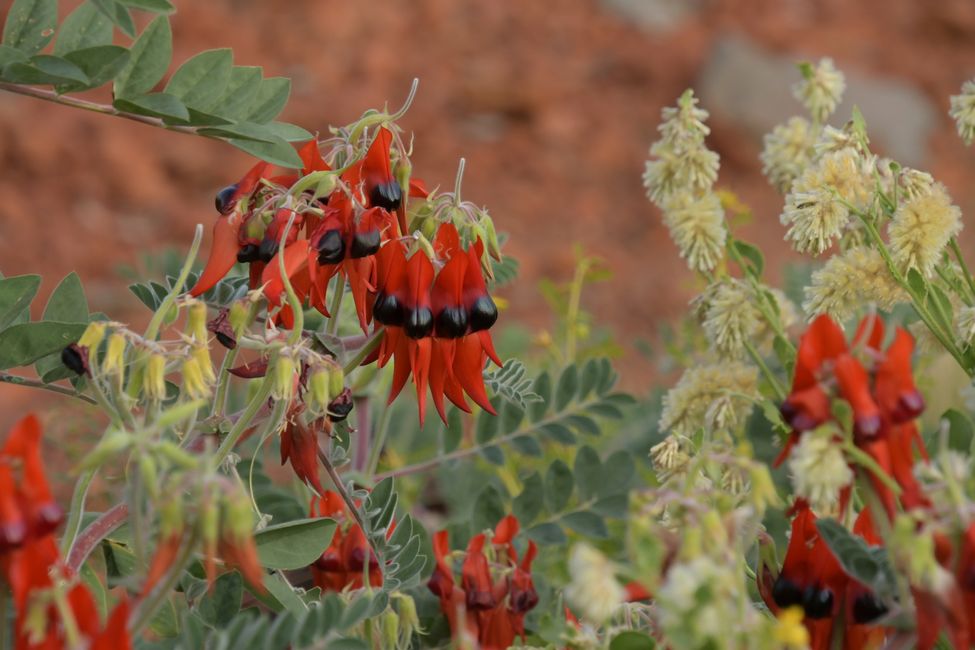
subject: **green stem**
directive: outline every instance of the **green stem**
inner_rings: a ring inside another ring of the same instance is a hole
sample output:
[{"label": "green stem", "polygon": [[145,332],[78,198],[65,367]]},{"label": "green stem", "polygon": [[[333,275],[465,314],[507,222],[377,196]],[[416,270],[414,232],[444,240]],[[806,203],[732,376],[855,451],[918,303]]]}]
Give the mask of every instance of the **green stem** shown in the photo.
[{"label": "green stem", "polygon": [[772,307],[768,296],[751,272],[734,244],[736,240],[732,237],[726,247],[730,256],[740,269],[757,299],[756,306],[775,333],[787,345],[787,349],[793,357],[797,351],[782,326],[780,318],[775,315],[776,310]]},{"label": "green stem", "polygon": [[296,345],[301,339],[304,321],[304,314],[302,306],[296,294],[286,271],[285,258],[285,249],[287,238],[296,218],[297,214],[293,211],[282,233],[279,243],[278,263],[279,271],[286,294],[288,304],[292,311],[293,323],[292,330],[288,338],[288,345]]},{"label": "green stem", "polygon": [[373,332],[363,345],[361,346],[353,357],[347,361],[343,368],[343,372],[347,375],[360,366],[360,365],[379,345],[383,336],[383,329],[379,328]]},{"label": "green stem", "polygon": [[879,480],[896,496],[901,495],[901,488],[893,478],[871,457],[851,442],[847,441],[844,445],[844,451],[852,460],[875,476]]},{"label": "green stem", "polygon": [[251,421],[257,413],[263,406],[270,395],[273,385],[273,373],[272,369],[278,355],[273,352],[268,362],[268,372],[256,393],[217,450],[214,457],[215,464],[219,465],[233,449],[247,428],[252,425]]},{"label": "green stem", "polygon": [[142,506],[143,494],[143,482],[139,468],[135,467],[130,479],[129,502],[129,517],[131,521],[131,529],[133,544],[133,549],[137,566],[141,571],[147,564],[147,557],[145,533],[147,532],[144,514]]},{"label": "green stem", "polygon": [[956,237],[952,237],[949,244],[962,270],[965,280],[972,295],[972,298],[975,299],[975,281],[965,261]]},{"label": "green stem", "polygon": [[336,274],[336,286],[329,309],[330,316],[326,328],[326,334],[331,335],[335,335],[337,331],[339,319],[339,314],[346,287],[346,283],[345,278],[340,274]]},{"label": "green stem", "polygon": [[169,312],[176,299],[182,292],[184,286],[200,248],[203,235],[203,225],[197,224],[195,231],[194,238],[187,256],[175,283],[154,314],[144,335],[147,340],[156,340],[164,319]]},{"label": "green stem", "polygon": [[72,397],[86,402],[90,404],[97,404],[96,400],[86,395],[64,387],[53,384],[46,384],[41,381],[33,380],[15,375],[5,372],[0,372],[0,383],[6,383],[44,390]]},{"label": "green stem", "polygon": [[82,472],[78,479],[73,493],[62,539],[60,545],[62,556],[67,558],[81,529],[82,520],[84,513],[86,497],[91,483],[96,473],[96,469],[90,469]]},{"label": "green stem", "polygon": [[565,359],[566,364],[571,364],[576,357],[576,322],[579,313],[581,301],[581,295],[585,277],[589,270],[590,264],[588,259],[582,259],[578,265],[571,285],[566,317],[566,336]]},{"label": "green stem", "polygon": [[759,367],[772,387],[779,402],[785,401],[787,393],[771,370],[767,365],[761,355],[750,341],[745,340],[744,343],[746,349],[753,360]]},{"label": "green stem", "polygon": [[387,403],[383,408],[376,426],[376,436],[371,448],[368,462],[366,468],[366,476],[371,477],[377,470],[383,447],[387,438],[392,409]]}]

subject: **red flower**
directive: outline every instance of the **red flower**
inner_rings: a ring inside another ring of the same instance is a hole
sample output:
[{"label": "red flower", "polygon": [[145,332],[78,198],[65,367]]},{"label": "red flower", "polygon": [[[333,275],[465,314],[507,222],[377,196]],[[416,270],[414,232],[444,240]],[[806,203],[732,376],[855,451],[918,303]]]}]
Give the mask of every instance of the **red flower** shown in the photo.
[{"label": "red flower", "polygon": [[[315,584],[324,591],[342,591],[348,588],[357,589],[362,588],[365,565],[368,557],[369,584],[374,587],[382,587],[382,573],[377,559],[373,553],[361,528],[348,513],[346,506],[340,495],[333,491],[328,490],[322,492],[321,496],[311,498],[309,517],[328,517],[334,519],[337,523],[330,545],[310,567]],[[393,524],[387,534],[391,534],[396,524]]]},{"label": "red flower", "polygon": [[524,556],[519,560],[512,544],[519,527],[518,520],[509,514],[497,525],[492,541],[494,565],[485,553],[487,538],[482,532],[471,539],[465,552],[461,573],[461,585],[457,587],[450,561],[449,541],[447,531],[440,531],[434,535],[433,543],[436,565],[427,587],[440,599],[441,609],[448,620],[453,638],[458,641],[466,635],[476,640],[483,650],[499,650],[510,647],[518,635],[524,637],[524,615],[538,604],[538,596],[531,577],[531,565],[537,551],[534,543],[530,541]]}]

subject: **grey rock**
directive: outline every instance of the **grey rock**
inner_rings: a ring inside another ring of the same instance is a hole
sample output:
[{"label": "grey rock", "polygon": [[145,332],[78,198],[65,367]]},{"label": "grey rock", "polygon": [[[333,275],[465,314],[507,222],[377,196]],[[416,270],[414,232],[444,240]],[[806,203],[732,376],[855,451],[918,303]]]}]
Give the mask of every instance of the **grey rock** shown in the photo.
[{"label": "grey rock", "polygon": [[[791,88],[801,78],[795,63],[801,60],[817,61],[819,56],[783,56],[763,49],[740,36],[725,36],[716,41],[695,85],[703,106],[711,112],[733,120],[759,137],[793,115],[805,115],[804,109],[792,95]],[[856,70],[835,57],[834,64],[846,75],[846,89],[843,100],[830,121],[835,126],[841,126],[850,118],[854,104],[859,107],[865,118],[872,144],[903,164],[922,168],[926,158],[928,138],[936,124],[938,112],[930,100],[913,84],[894,78],[883,78]]]},{"label": "grey rock", "polygon": [[701,8],[703,0],[602,0],[603,6],[627,21],[649,31],[657,32],[668,31],[673,29]]}]

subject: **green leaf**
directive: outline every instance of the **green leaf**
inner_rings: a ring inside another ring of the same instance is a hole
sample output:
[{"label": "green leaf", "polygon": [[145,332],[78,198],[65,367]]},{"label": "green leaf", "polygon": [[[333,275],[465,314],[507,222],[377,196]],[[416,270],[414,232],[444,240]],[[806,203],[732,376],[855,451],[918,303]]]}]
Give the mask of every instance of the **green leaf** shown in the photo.
[{"label": "green leaf", "polygon": [[295,521],[269,527],[257,532],[255,538],[259,558],[263,566],[275,569],[293,570],[308,566],[319,557],[330,544],[336,525],[333,520],[325,518],[314,518]]},{"label": "green leaf", "polygon": [[0,281],[0,332],[12,324],[21,314],[27,310],[36,294],[40,285],[41,279],[39,275],[24,275],[5,278]]},{"label": "green leaf", "polygon": [[97,46],[108,45],[112,44],[113,23],[108,17],[90,2],[84,2],[65,18],[59,29],[53,51],[55,55],[62,56],[68,53]]},{"label": "green leaf", "polygon": [[226,87],[223,94],[216,103],[221,116],[235,120],[246,118],[247,110],[254,101],[261,86],[262,72],[261,67],[247,66],[234,66],[231,70]]},{"label": "green leaf", "polygon": [[169,0],[118,0],[118,2],[129,7],[155,13],[169,14],[174,13],[176,9]]},{"label": "green leaf", "polygon": [[[43,314],[43,320],[71,323],[87,324],[89,317],[87,300],[78,275],[72,272],[63,279],[52,293],[48,301]],[[38,375],[47,383],[72,376],[74,374],[62,364],[59,352],[39,359],[35,366]]]},{"label": "green leaf", "polygon": [[442,451],[445,453],[450,453],[458,448],[463,436],[463,418],[459,409],[455,408],[451,408],[448,413],[447,418],[447,423],[443,430],[442,443]]},{"label": "green leaf", "polygon": [[528,525],[541,513],[544,507],[544,499],[545,491],[542,479],[538,472],[534,472],[523,480],[523,488],[521,492],[513,501],[513,513],[523,525]]},{"label": "green leaf", "polygon": [[831,551],[839,562],[845,573],[872,589],[880,600],[888,600],[895,587],[892,570],[886,559],[885,551],[881,548],[874,549],[868,546],[864,539],[851,533],[848,529],[834,519],[824,518],[816,521],[817,529]]},{"label": "green leaf", "polygon": [[16,49],[7,45],[0,44],[0,69],[1,69],[10,63],[17,62],[25,63],[30,59],[27,55]]},{"label": "green leaf", "polygon": [[567,540],[565,533],[559,525],[552,523],[543,523],[532,527],[525,531],[526,536],[530,539],[541,545],[549,545],[564,544]]},{"label": "green leaf", "polygon": [[927,290],[927,282],[918,270],[914,268],[910,268],[907,273],[907,282],[912,291],[917,296],[922,299],[926,296]]},{"label": "green leaf", "polygon": [[279,140],[284,141],[276,135],[265,125],[247,122],[239,122],[239,123],[216,126],[200,130],[200,133],[209,136],[239,139],[252,141],[260,143],[271,143]]},{"label": "green leaf", "polygon": [[213,627],[218,628],[224,627],[236,616],[240,609],[243,595],[243,579],[237,571],[233,571],[220,576],[206,596],[202,598],[196,608],[197,613],[204,622]]},{"label": "green leaf", "polygon": [[582,535],[593,538],[604,539],[609,536],[609,532],[602,517],[595,513],[590,511],[579,511],[569,513],[562,517],[561,521],[565,526]]},{"label": "green leaf", "polygon": [[954,408],[951,408],[944,412],[941,417],[948,425],[948,442],[949,448],[962,452],[968,453],[975,439],[975,425],[967,414]]},{"label": "green leaf", "polygon": [[275,122],[270,122],[265,125],[271,132],[289,142],[305,142],[315,138],[313,134],[301,127],[290,123],[273,121]]},{"label": "green leaf", "polygon": [[125,34],[130,37],[135,37],[135,23],[128,9],[114,0],[88,0],[94,5],[108,18]]},{"label": "green leaf", "polygon": [[630,453],[621,450],[613,453],[602,465],[601,472],[601,478],[598,488],[599,497],[605,497],[620,494],[624,494],[629,491],[630,483],[635,472],[635,466]]},{"label": "green leaf", "polygon": [[105,617],[107,613],[107,593],[105,587],[97,573],[90,562],[85,562],[81,567],[79,571],[79,576],[88,588],[94,599],[100,616]]},{"label": "green leaf", "polygon": [[1,42],[28,54],[35,54],[44,48],[52,39],[57,25],[57,0],[15,0],[8,11]]},{"label": "green leaf", "polygon": [[620,518],[626,517],[628,509],[628,493],[622,493],[604,497],[596,501],[592,506],[592,511],[605,517]]},{"label": "green leaf", "polygon": [[551,400],[552,389],[551,382],[551,378],[548,372],[544,372],[536,378],[532,387],[532,391],[540,397],[539,401],[532,403],[528,406],[528,411],[529,417],[532,422],[536,422],[544,416]]},{"label": "green leaf", "polygon": [[283,77],[271,77],[261,81],[260,87],[248,111],[247,116],[248,121],[259,123],[270,122],[284,109],[291,91],[291,80]]},{"label": "green leaf", "polygon": [[629,630],[620,633],[615,636],[610,643],[609,650],[652,650],[656,647],[655,642],[651,637],[641,632]]},{"label": "green leaf", "polygon": [[474,506],[472,520],[472,527],[475,534],[486,529],[492,529],[506,514],[505,506],[500,493],[493,485],[488,485],[482,490],[477,499]]},{"label": "green leaf", "polygon": [[232,51],[227,48],[203,51],[187,60],[171,77],[165,89],[166,92],[180,99],[186,105],[205,112],[213,110],[224,93],[230,80],[233,58]]},{"label": "green leaf", "polygon": [[294,614],[302,614],[307,611],[306,605],[285,580],[278,574],[267,574],[264,579],[264,585],[269,596],[264,596],[259,592],[252,592],[273,610],[277,611],[286,610]]},{"label": "green leaf", "polygon": [[576,443],[576,436],[568,427],[558,422],[552,422],[544,425],[539,428],[542,433],[550,437],[557,442],[564,445],[571,445]]},{"label": "green leaf", "polygon": [[114,103],[115,108],[122,111],[135,114],[166,119],[173,119],[185,121],[189,119],[189,113],[183,103],[176,97],[166,92],[161,92],[123,99],[117,99]]},{"label": "green leaf", "polygon": [[496,437],[499,432],[500,418],[497,417],[486,411],[481,411],[477,418],[475,433],[475,441],[479,444],[483,444],[490,441]]},{"label": "green leaf", "polygon": [[68,345],[77,341],[84,332],[87,325],[52,321],[25,323],[12,326],[0,333],[0,370],[32,364],[41,358],[60,351]]},{"label": "green leaf", "polygon": [[757,279],[761,276],[764,269],[764,259],[760,249],[753,245],[740,240],[734,240],[733,245],[738,254],[747,262],[746,267],[742,270]]},{"label": "green leaf", "polygon": [[579,387],[578,369],[575,365],[571,365],[564,369],[559,379],[555,393],[555,407],[556,411],[562,411],[573,400]]},{"label": "green leaf", "polygon": [[131,46],[129,61],[115,80],[114,90],[116,98],[127,98],[144,94],[151,90],[163,77],[168,67],[172,54],[172,33],[168,18],[164,16],[157,16],[143,31]]},{"label": "green leaf", "polygon": [[515,432],[519,427],[524,418],[524,409],[516,404],[511,402],[505,402],[502,406],[499,402],[500,412],[499,416],[493,419],[500,420],[500,429],[502,434],[507,434]]},{"label": "green leaf", "polygon": [[89,82],[88,76],[75,64],[63,58],[49,55],[36,55],[27,63],[14,62],[5,66],[3,70],[3,78],[14,83],[35,85],[40,84],[50,84],[75,83],[84,86]]},{"label": "green leaf", "polygon": [[578,393],[578,398],[583,399],[588,396],[591,391],[596,387],[599,382],[601,371],[599,360],[595,359],[589,359],[582,368],[581,374],[580,385]]},{"label": "green leaf", "polygon": [[529,435],[520,435],[511,439],[510,444],[519,453],[531,456],[540,457],[544,455],[544,451],[537,440]]},{"label": "green leaf", "polygon": [[575,482],[572,472],[562,460],[555,460],[548,468],[545,479],[545,500],[550,512],[555,513],[562,511],[571,497]]},{"label": "green leaf", "polygon": [[275,136],[276,140],[272,142],[263,142],[233,138],[226,138],[226,142],[237,148],[268,162],[287,168],[298,169],[302,168],[302,161],[292,146],[284,140]]},{"label": "green leaf", "polygon": [[574,464],[574,474],[576,483],[578,487],[580,499],[587,500],[596,495],[599,489],[602,478],[602,466],[598,453],[592,448],[587,445],[578,450]]},{"label": "green leaf", "polygon": [[77,66],[88,76],[88,82],[81,87],[97,87],[109,81],[116,76],[129,61],[129,51],[123,47],[112,45],[90,47],[65,54],[64,58]]}]

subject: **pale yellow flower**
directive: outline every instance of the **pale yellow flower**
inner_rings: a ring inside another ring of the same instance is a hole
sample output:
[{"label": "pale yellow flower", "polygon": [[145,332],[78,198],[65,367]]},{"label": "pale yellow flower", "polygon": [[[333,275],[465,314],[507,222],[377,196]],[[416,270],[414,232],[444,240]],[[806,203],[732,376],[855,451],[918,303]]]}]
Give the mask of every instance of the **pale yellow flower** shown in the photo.
[{"label": "pale yellow flower", "polygon": [[834,430],[830,425],[803,434],[799,442],[791,451],[788,463],[796,496],[806,499],[816,512],[825,513],[832,512],[837,504],[840,490],[852,482],[853,473],[848,465],[838,441],[834,440]]},{"label": "pale yellow flower", "polygon": [[898,304],[909,300],[908,295],[894,279],[880,253],[875,248],[857,247],[833,257],[821,268],[812,274],[811,285],[804,288],[806,300],[803,307],[810,317],[825,313],[840,321],[844,320],[858,313],[865,307],[871,304],[888,311]]},{"label": "pale yellow flower", "polygon": [[684,436],[691,436],[700,428],[707,430],[731,430],[742,424],[752,410],[752,399],[758,396],[758,374],[756,368],[742,363],[732,361],[692,367],[687,369],[677,384],[663,397],[663,407],[659,424],[661,430]]},{"label": "pale yellow flower", "polygon": [[918,196],[899,205],[888,227],[891,255],[898,267],[904,271],[914,268],[926,277],[930,276],[939,262],[943,251],[951,238],[959,233],[962,227],[960,209],[953,204],[943,184],[935,183],[929,193]]},{"label": "pale yellow flower", "polygon": [[807,628],[803,625],[804,611],[801,606],[791,606],[780,611],[774,628],[774,638],[781,648],[789,650],[801,650],[809,647],[810,637]]},{"label": "pale yellow flower", "polygon": [[780,219],[782,224],[788,228],[785,238],[792,243],[794,249],[799,252],[819,255],[831,246],[841,235],[849,220],[850,212],[832,193],[828,188],[821,188],[812,191],[792,192],[787,196],[785,208]]},{"label": "pale yellow flower", "polygon": [[792,117],[785,124],[776,126],[772,131],[764,136],[764,147],[760,157],[763,164],[763,172],[773,186],[781,192],[786,192],[793,182],[812,161],[817,136],[808,120],[800,117]]},{"label": "pale yellow flower", "polygon": [[806,108],[814,120],[821,124],[825,122],[834,111],[840,102],[845,88],[845,79],[843,73],[835,68],[830,58],[822,58],[814,68],[811,64],[804,64],[803,69],[804,79],[793,86],[793,94]]},{"label": "pale yellow flower", "polygon": [[700,272],[706,272],[714,269],[723,256],[727,233],[725,228],[723,208],[717,196],[710,193],[697,197],[687,192],[682,192],[670,199],[663,207],[665,224],[668,228],[672,238],[680,253],[681,258],[685,259],[691,269]]},{"label": "pale yellow flower", "polygon": [[956,122],[958,134],[967,145],[971,145],[975,137],[975,80],[965,82],[961,89],[961,94],[951,97],[949,114]]},{"label": "pale yellow flower", "polygon": [[691,458],[683,449],[679,438],[674,435],[668,435],[665,439],[651,448],[650,453],[651,460],[658,477],[662,481],[667,480],[670,476],[683,470]]},{"label": "pale yellow flower", "polygon": [[574,611],[579,614],[585,622],[595,625],[600,625],[609,619],[619,608],[625,598],[625,590],[615,577],[615,567],[601,552],[586,543],[579,543],[572,547],[569,560],[569,573],[572,579],[565,589],[565,597]]},{"label": "pale yellow flower", "polygon": [[702,296],[704,302],[703,329],[712,349],[722,356],[730,358],[739,358],[745,355],[746,342],[752,342],[759,328],[761,314],[755,306],[753,293],[749,287],[734,278],[712,284]]}]

